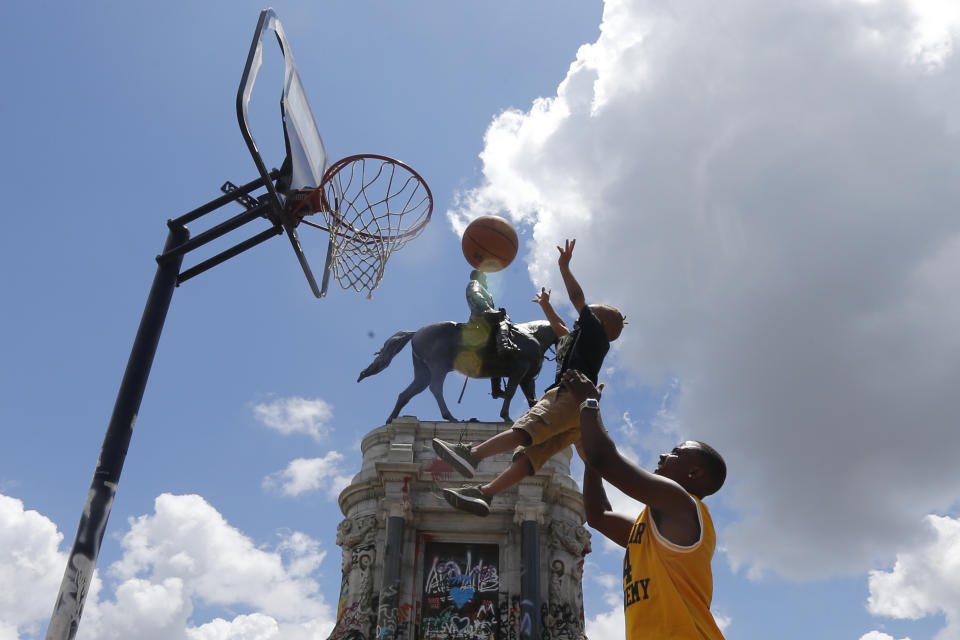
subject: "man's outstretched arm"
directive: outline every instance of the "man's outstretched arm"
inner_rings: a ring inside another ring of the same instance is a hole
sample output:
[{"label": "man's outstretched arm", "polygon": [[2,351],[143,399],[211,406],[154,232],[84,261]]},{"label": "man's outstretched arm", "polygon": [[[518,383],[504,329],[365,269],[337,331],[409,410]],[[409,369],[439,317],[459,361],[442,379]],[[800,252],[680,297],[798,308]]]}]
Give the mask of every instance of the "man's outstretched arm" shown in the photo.
[{"label": "man's outstretched arm", "polygon": [[[603,426],[599,410],[585,408],[580,415],[582,448],[587,464],[601,474],[603,478],[629,496],[658,511],[668,514],[687,514],[697,509],[696,504],[684,488],[671,479],[648,472],[622,456]],[[599,398],[600,394],[596,386],[579,371],[566,371],[562,379],[562,385],[580,402],[587,398]]]},{"label": "man's outstretched arm", "polygon": [[581,445],[577,442],[576,449],[584,461],[583,492],[584,502],[587,524],[594,528],[608,538],[620,545],[626,547],[630,532],[635,520],[624,514],[614,512],[605,492],[601,475],[587,463]]}]

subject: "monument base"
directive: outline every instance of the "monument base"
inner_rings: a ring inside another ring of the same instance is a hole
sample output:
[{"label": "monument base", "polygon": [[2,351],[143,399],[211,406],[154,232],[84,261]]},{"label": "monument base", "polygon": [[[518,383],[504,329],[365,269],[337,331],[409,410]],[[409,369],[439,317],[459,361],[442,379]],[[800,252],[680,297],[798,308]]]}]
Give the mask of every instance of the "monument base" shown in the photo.
[{"label": "monument base", "polygon": [[511,452],[483,459],[473,480],[467,481],[436,456],[430,442],[435,437],[450,441],[481,442],[510,426],[506,423],[423,422],[405,415],[368,433],[362,441],[362,467],[338,499],[345,518],[338,527],[337,543],[343,550],[342,578],[336,626],[329,639],[488,640],[538,639],[575,640],[585,639],[581,581],[584,555],[591,549],[580,490],[568,471],[572,449],[553,457],[543,469],[493,499],[489,517],[482,518],[452,509],[440,494],[441,489],[489,481],[511,464]]}]

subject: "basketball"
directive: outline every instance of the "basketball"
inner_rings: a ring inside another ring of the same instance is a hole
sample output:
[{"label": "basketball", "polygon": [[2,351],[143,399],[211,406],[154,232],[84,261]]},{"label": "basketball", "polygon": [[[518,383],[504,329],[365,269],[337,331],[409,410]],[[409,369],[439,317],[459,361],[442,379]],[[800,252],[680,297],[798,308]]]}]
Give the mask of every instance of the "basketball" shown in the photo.
[{"label": "basketball", "polygon": [[518,251],[518,236],[512,225],[505,219],[498,216],[486,215],[473,220],[465,230],[462,239],[462,251],[469,264],[480,271],[487,272],[495,272],[506,268],[514,259]]}]

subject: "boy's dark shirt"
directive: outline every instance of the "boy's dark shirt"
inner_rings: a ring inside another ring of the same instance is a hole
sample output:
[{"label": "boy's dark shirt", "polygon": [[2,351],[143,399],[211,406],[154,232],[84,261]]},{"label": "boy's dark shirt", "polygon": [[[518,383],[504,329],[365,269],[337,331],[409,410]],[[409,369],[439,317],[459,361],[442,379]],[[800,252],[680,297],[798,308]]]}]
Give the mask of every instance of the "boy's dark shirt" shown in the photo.
[{"label": "boy's dark shirt", "polygon": [[610,345],[603,326],[599,320],[593,313],[588,305],[584,305],[578,320],[579,327],[559,339],[557,347],[557,372],[555,381],[547,390],[559,386],[562,375],[569,369],[577,369],[586,376],[596,385],[598,381],[599,372]]}]

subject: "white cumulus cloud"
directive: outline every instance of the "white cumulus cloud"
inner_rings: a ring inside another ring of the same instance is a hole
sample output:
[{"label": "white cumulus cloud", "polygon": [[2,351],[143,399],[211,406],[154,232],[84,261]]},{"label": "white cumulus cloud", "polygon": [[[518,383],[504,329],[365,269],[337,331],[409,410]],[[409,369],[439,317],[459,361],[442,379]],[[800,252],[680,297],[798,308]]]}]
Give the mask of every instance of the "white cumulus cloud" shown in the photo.
[{"label": "white cumulus cloud", "polygon": [[[871,631],[861,636],[859,640],[897,640],[892,636],[882,632],[876,631]],[[900,640],[911,640],[907,637]]]},{"label": "white cumulus cloud", "polygon": [[588,583],[595,582],[603,592],[604,601],[609,609],[585,620],[585,631],[587,636],[591,638],[603,638],[607,640],[618,640],[625,637],[625,620],[623,608],[622,581],[621,577],[610,574],[597,573],[599,567],[588,561],[587,569],[584,573],[584,592],[591,588]]},{"label": "white cumulus cloud", "polygon": [[[77,640],[120,640],[130,638],[146,640],[310,640],[327,637],[333,628],[335,614],[320,592],[318,571],[327,553],[318,542],[302,532],[285,532],[272,548],[257,544],[226,521],[220,513],[200,496],[161,494],[155,501],[153,513],[130,519],[128,530],[121,536],[122,557],[107,568],[105,582],[97,571],[85,604]],[[35,511],[25,509],[22,501],[0,494],[0,640],[30,640],[43,637],[65,567],[67,553],[59,549],[64,536],[50,519]],[[196,608],[200,605],[228,610],[234,617],[197,620]]]},{"label": "white cumulus cloud", "polygon": [[[50,617],[66,564],[67,554],[58,549],[63,536],[52,521],[36,511],[25,509],[22,500],[0,494],[0,640],[17,640],[21,633],[26,637],[37,635],[45,629]],[[95,601],[100,579],[95,579],[89,598]]]},{"label": "white cumulus cloud", "polygon": [[[449,216],[455,227],[481,214],[499,212],[532,229],[528,267],[533,284],[561,290],[554,246],[569,236],[578,240],[572,266],[589,300],[621,306],[630,319],[614,355],[619,374],[665,391],[678,384],[671,411],[671,433],[709,442],[726,457],[730,470],[728,485],[716,498],[737,512],[740,520],[718,532],[731,562],[758,577],[771,570],[789,578],[816,579],[861,573],[894,556],[921,518],[955,503],[960,474],[952,453],[960,448],[958,378],[960,374],[960,215],[960,68],[956,56],[957,12],[939,15],[947,24],[933,31],[922,1],[869,2],[733,0],[721,3],[606,0],[598,41],[581,47],[555,95],[538,100],[528,111],[505,111],[488,128],[482,155],[484,183],[462,195]],[[830,522],[830,545],[822,544],[822,522]],[[918,463],[939,473],[917,473]]]},{"label": "white cumulus cloud", "polygon": [[299,458],[292,460],[284,470],[272,473],[264,479],[263,484],[264,488],[277,491],[288,496],[296,496],[310,491],[325,490],[330,497],[335,499],[339,495],[340,491],[350,483],[352,476],[344,472],[340,464],[343,460],[343,455],[335,451],[331,451],[321,458]]},{"label": "white cumulus cloud", "polygon": [[[150,640],[257,640],[304,639],[325,636],[333,627],[334,613],[321,595],[316,573],[326,553],[310,536],[297,532],[287,533],[272,550],[257,544],[226,521],[220,513],[200,496],[163,494],[156,498],[153,513],[130,519],[128,531],[121,536],[122,558],[108,567],[108,586],[113,587],[113,599],[102,598],[93,616],[85,612],[78,637],[82,640],[110,640],[134,637]],[[196,620],[196,605],[222,607],[236,614],[232,619]]]},{"label": "white cumulus cloud", "polygon": [[[168,577],[176,577],[188,584],[190,592],[208,603],[226,605],[242,603],[274,617],[299,619],[319,617],[329,613],[328,607],[319,594],[316,582],[302,575],[302,571],[291,573],[281,554],[260,549],[244,534],[227,523],[223,516],[200,496],[163,494],[155,500],[155,513],[132,520],[129,532],[122,537],[124,557],[110,567],[110,574],[124,581],[143,575],[157,583]],[[305,557],[318,565],[323,553],[299,541],[292,547],[295,560]]]},{"label": "white cumulus cloud", "polygon": [[269,640],[279,637],[279,625],[273,618],[260,614],[238,616],[232,621],[226,621],[222,617],[189,631],[187,636],[191,640]]},{"label": "white cumulus cloud", "polygon": [[321,399],[309,399],[297,397],[280,398],[267,402],[256,404],[253,408],[255,418],[267,427],[276,430],[285,435],[300,433],[308,435],[319,441],[323,440],[328,434],[330,429],[329,423],[333,416],[333,410],[330,404]]},{"label": "white cumulus cloud", "polygon": [[909,5],[917,17],[912,33],[913,39],[911,51],[916,60],[934,69],[941,67],[954,51],[954,44],[958,37],[958,25],[960,25],[960,4],[941,0],[910,0]]},{"label": "white cumulus cloud", "polygon": [[960,637],[960,519],[940,516],[929,516],[925,519],[926,529],[923,540],[897,555],[896,562],[891,571],[871,571],[869,575],[869,591],[868,608],[874,615],[913,620],[943,613],[947,626],[938,633],[937,640],[945,640]]},{"label": "white cumulus cloud", "polygon": [[135,637],[147,640],[182,639],[186,637],[187,621],[193,609],[191,599],[184,589],[184,581],[178,577],[152,579],[129,578],[116,586],[114,600],[102,602],[98,614],[92,617],[85,608],[78,635],[81,639],[100,640],[118,640]]}]

